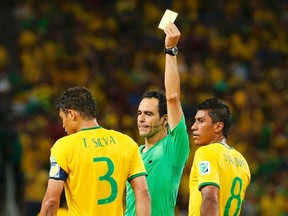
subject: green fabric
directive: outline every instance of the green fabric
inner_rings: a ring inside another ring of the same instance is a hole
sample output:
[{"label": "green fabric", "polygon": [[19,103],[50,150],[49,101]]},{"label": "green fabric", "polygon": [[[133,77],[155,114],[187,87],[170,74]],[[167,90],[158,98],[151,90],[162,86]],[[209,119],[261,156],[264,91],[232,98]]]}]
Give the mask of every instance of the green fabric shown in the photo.
[{"label": "green fabric", "polygon": [[[150,194],[152,202],[152,216],[175,216],[174,210],[176,203],[179,186],[183,170],[189,154],[189,141],[184,116],[183,116],[177,127],[163,139],[157,143],[144,154],[142,152],[144,145],[139,147],[140,152],[145,165],[146,170],[148,174],[147,179]],[[136,216],[135,201],[133,191],[129,183],[127,183],[126,211],[125,216]]]}]

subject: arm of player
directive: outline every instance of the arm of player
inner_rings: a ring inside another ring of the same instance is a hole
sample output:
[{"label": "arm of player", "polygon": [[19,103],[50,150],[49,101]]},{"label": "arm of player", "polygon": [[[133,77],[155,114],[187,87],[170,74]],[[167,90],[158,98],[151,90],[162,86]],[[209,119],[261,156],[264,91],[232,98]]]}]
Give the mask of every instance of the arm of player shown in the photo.
[{"label": "arm of player", "polygon": [[141,176],[133,179],[130,183],[132,188],[134,192],[135,199],[136,205],[136,215],[139,216],[150,216],[151,214],[151,203],[150,194],[148,188],[147,182],[146,180],[146,176]]},{"label": "arm of player", "polygon": [[60,180],[49,179],[47,189],[44,197],[42,202],[40,214],[42,216],[56,216],[59,206],[60,201],[60,197],[64,187],[64,181]]},{"label": "arm of player", "polygon": [[[180,79],[178,69],[177,61],[177,57],[172,55],[166,54],[164,82],[165,86],[165,90],[167,99],[167,103],[168,123],[172,131],[180,121],[183,113],[180,100]],[[176,47],[179,40],[181,34],[176,25],[171,22],[163,29],[166,35],[165,42],[165,47],[168,48]]]},{"label": "arm of player", "polygon": [[218,198],[219,191],[218,187],[210,185],[208,186],[204,186],[201,190],[202,199],[201,212],[201,216],[218,216],[219,207]]}]

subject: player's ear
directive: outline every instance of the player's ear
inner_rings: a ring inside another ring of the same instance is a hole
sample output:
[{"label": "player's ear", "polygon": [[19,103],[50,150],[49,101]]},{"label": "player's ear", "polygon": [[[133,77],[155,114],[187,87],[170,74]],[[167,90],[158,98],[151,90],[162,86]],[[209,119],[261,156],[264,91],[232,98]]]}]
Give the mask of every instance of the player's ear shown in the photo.
[{"label": "player's ear", "polygon": [[67,113],[68,118],[69,117],[73,117],[73,111],[72,110],[68,110]]},{"label": "player's ear", "polygon": [[217,122],[215,125],[215,133],[218,133],[222,131],[224,127],[224,123],[222,122]]},{"label": "player's ear", "polygon": [[71,119],[75,119],[76,115],[77,117],[77,112],[74,110],[68,110],[68,117],[73,118]]},{"label": "player's ear", "polygon": [[163,118],[163,123],[168,123],[167,117],[168,117],[166,114]]}]

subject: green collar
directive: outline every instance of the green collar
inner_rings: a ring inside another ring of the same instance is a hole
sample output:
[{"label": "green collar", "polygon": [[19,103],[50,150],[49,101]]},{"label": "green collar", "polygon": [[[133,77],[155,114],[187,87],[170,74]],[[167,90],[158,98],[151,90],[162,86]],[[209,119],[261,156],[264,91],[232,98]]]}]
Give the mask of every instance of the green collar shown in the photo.
[{"label": "green collar", "polygon": [[89,130],[103,128],[100,126],[95,126],[97,127],[85,128],[78,130],[81,131]]}]

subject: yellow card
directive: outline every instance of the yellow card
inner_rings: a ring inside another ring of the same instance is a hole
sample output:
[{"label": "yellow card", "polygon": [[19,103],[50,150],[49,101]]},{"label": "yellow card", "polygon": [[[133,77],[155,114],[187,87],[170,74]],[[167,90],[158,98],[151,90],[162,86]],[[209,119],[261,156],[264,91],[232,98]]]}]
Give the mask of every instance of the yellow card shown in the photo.
[{"label": "yellow card", "polygon": [[168,9],[167,9],[164,14],[158,26],[158,28],[164,30],[164,29],[169,22],[170,21],[174,23],[175,20],[178,15],[179,14],[175,12]]}]

